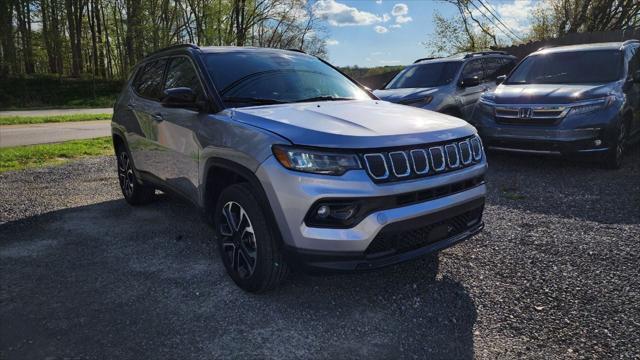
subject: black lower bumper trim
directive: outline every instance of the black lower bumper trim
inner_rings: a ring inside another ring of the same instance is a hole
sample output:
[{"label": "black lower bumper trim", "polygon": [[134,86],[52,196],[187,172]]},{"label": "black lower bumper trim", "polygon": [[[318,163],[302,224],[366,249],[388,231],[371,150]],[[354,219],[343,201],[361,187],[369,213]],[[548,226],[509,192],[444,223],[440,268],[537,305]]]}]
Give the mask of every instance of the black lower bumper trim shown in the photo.
[{"label": "black lower bumper trim", "polygon": [[[477,221],[463,231],[458,232],[454,235],[435,242],[428,243],[421,247],[401,252],[390,252],[386,254],[368,254],[364,252],[329,252],[299,249],[291,247],[286,247],[285,252],[288,263],[297,268],[314,272],[352,272],[372,270],[404,262],[421,257],[428,254],[442,250],[472,237],[482,231],[484,224],[479,217]],[[451,218],[471,209],[477,209],[481,211],[484,204],[484,198],[447,210],[403,222],[388,225],[388,227],[405,224],[399,228],[409,228],[421,225],[432,224],[447,218]]]}]

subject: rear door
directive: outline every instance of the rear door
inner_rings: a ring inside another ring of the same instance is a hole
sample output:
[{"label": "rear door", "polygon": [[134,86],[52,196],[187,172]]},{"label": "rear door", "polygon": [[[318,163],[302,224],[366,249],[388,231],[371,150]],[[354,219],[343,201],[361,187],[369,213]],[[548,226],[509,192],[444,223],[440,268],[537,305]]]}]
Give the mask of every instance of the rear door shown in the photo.
[{"label": "rear door", "polygon": [[155,159],[161,154],[157,145],[158,135],[156,126],[158,122],[161,108],[160,100],[162,89],[163,77],[167,61],[163,59],[150,61],[141,65],[134,79],[132,89],[133,95],[129,97],[126,111],[132,114],[129,118],[135,119],[128,128],[127,140],[136,169],[150,173],[157,176],[155,169]]},{"label": "rear door", "polygon": [[[195,106],[189,107],[162,107],[159,112],[160,120],[156,123],[157,131],[157,142],[163,152],[154,166],[154,171],[174,190],[193,201],[197,201],[198,187],[198,166],[200,147],[197,136],[198,127],[206,121],[206,114],[202,112]],[[168,64],[164,83],[162,87],[163,91],[171,88],[186,87],[191,89],[196,93],[199,103],[203,102],[205,98],[203,87],[193,62],[187,55],[171,57]]]},{"label": "rear door", "polygon": [[485,82],[483,59],[476,59],[470,61],[464,66],[460,80],[467,78],[478,77],[480,84],[476,86],[464,87],[458,88],[460,100],[461,99],[462,104],[461,111],[464,119],[469,119],[473,110],[474,105],[479,99],[483,92],[487,91],[487,85]]}]

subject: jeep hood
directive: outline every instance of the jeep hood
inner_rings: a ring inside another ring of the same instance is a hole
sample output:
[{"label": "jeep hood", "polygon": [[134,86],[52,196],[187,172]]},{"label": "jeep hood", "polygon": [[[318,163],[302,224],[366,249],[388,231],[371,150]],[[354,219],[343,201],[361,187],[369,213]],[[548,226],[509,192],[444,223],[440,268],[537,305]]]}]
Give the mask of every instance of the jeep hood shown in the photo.
[{"label": "jeep hood", "polygon": [[315,102],[238,108],[232,109],[230,114],[232,119],[273,132],[298,145],[345,148],[372,148],[411,145],[443,141],[476,134],[476,129],[461,119],[426,110],[375,100],[351,100],[345,101]]},{"label": "jeep hood", "polygon": [[437,89],[439,88],[434,87],[430,88],[404,88],[396,89],[380,90],[376,90],[372,93],[378,97],[383,100],[391,102],[397,103],[405,101],[423,98],[432,94],[439,90]]},{"label": "jeep hood", "polygon": [[535,84],[518,85],[506,84],[497,87],[494,93],[495,97],[495,102],[499,104],[565,104],[583,100],[587,100],[607,96],[613,89],[611,84],[587,85]]}]

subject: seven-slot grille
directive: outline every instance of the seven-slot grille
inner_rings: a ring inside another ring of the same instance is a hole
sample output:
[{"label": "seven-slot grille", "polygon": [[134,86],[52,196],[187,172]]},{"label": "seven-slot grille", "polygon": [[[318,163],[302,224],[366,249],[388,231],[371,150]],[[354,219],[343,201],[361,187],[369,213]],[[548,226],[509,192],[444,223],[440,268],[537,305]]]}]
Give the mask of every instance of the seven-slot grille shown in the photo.
[{"label": "seven-slot grille", "polygon": [[361,155],[366,169],[371,178],[376,182],[386,182],[417,178],[460,169],[482,161],[483,156],[482,145],[478,136],[435,145],[429,145],[414,148],[388,151],[370,152]]}]

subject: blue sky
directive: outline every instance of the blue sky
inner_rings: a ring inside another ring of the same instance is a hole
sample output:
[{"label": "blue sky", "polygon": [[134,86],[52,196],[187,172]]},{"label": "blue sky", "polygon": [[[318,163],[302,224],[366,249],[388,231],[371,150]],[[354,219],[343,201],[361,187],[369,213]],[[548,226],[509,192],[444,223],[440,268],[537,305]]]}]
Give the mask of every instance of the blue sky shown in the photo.
[{"label": "blue sky", "polygon": [[[329,60],[337,66],[357,65],[363,67],[410,64],[416,59],[428,55],[428,51],[422,44],[433,32],[433,13],[437,11],[447,17],[457,15],[457,10],[453,5],[440,1],[422,0],[313,0],[313,11],[325,21],[327,31]],[[528,17],[537,0],[484,0],[501,18],[506,24],[518,33],[525,33],[528,29]]]}]

